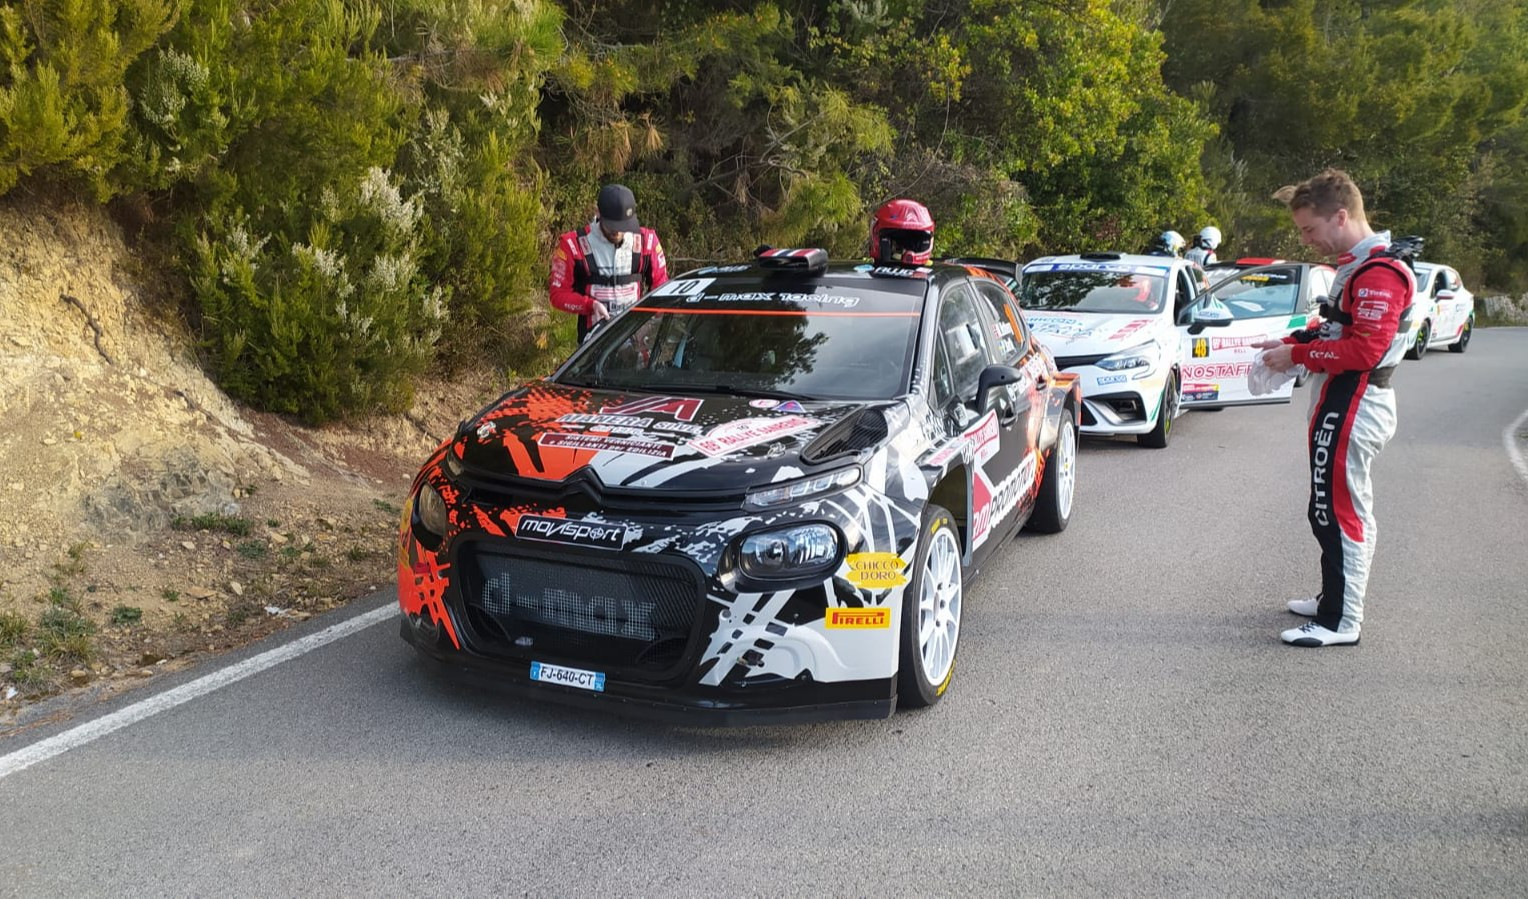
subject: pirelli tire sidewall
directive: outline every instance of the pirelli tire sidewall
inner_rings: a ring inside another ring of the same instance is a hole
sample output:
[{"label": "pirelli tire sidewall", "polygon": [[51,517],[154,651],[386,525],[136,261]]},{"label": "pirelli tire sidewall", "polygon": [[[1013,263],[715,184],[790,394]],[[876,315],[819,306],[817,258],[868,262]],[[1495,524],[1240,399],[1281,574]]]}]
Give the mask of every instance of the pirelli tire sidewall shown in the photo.
[{"label": "pirelli tire sidewall", "polygon": [[[918,545],[903,601],[897,682],[898,686],[898,708],[920,708],[932,706],[946,693],[953,679],[958,659],[958,627],[955,651],[957,657],[940,683],[931,682],[924,671],[919,641],[920,605],[926,574],[927,561],[936,538],[942,532],[949,532],[959,549],[961,545],[959,528],[955,517],[941,506],[930,504],[924,510]],[[964,592],[964,572],[957,563],[958,576],[961,580],[961,597]]]}]

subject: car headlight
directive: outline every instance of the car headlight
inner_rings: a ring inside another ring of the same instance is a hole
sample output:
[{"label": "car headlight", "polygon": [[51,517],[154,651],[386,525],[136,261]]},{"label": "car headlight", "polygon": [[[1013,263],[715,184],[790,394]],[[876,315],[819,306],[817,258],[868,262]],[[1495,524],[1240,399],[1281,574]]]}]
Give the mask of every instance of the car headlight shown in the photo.
[{"label": "car headlight", "polygon": [[445,502],[438,491],[430,484],[426,483],[421,486],[415,504],[415,508],[419,523],[427,532],[441,538],[446,534],[449,524],[449,517]]},{"label": "car headlight", "polygon": [[743,538],[737,552],[738,568],[748,577],[768,580],[795,579],[829,571],[838,564],[841,545],[839,532],[828,524],[813,523],[751,534]]},{"label": "car headlight", "polygon": [[861,477],[861,469],[855,466],[796,480],[774,484],[751,491],[745,496],[744,507],[755,510],[772,508],[787,505],[842,489],[857,483]]},{"label": "car headlight", "polygon": [[1158,346],[1154,341],[1119,352],[1097,362],[1097,367],[1110,371],[1127,371],[1137,369],[1149,369],[1154,363],[1158,354]]}]

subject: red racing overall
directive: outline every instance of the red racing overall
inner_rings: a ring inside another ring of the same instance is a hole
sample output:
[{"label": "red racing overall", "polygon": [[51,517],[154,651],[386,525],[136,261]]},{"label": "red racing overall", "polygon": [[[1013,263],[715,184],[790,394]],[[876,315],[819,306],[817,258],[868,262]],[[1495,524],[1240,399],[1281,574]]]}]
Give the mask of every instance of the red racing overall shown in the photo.
[{"label": "red racing overall", "polygon": [[1373,461],[1395,433],[1397,422],[1395,395],[1389,380],[1406,347],[1405,320],[1416,288],[1411,270],[1399,260],[1384,254],[1390,243],[1388,231],[1369,237],[1340,258],[1334,294],[1337,306],[1320,325],[1285,338],[1292,346],[1292,360],[1314,373],[1309,430],[1311,484],[1308,518],[1321,551],[1321,587],[1315,623],[1334,632],[1359,630],[1376,536],[1371,475]]},{"label": "red racing overall", "polygon": [[620,247],[611,244],[598,229],[586,226],[560,235],[553,253],[549,285],[550,302],[555,308],[578,315],[578,339],[581,343],[593,324],[591,317],[595,300],[603,303],[611,317],[632,306],[645,290],[654,289],[669,280],[663,248],[655,230],[644,227],[637,233],[627,233]]}]

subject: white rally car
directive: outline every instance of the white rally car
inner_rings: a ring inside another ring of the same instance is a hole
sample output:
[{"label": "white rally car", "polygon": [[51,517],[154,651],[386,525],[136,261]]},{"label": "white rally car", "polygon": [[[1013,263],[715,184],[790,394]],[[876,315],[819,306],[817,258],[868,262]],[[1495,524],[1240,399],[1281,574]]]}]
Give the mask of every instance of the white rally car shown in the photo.
[{"label": "white rally car", "polygon": [[1059,369],[1078,374],[1083,400],[1081,432],[1098,436],[1133,435],[1145,446],[1160,448],[1168,445],[1172,421],[1180,411],[1180,371],[1184,337],[1176,323],[1177,313],[1190,307],[1200,297],[1206,277],[1198,265],[1178,257],[1106,253],[1041,257],[1024,265],[1018,291],[1025,319],[1040,342],[1052,353]]},{"label": "white rally car", "polygon": [[1446,265],[1418,262],[1414,266],[1417,289],[1411,310],[1410,337],[1406,358],[1419,359],[1430,349],[1447,347],[1450,352],[1463,353],[1468,346],[1474,325],[1474,298],[1472,292],[1465,288],[1457,271]]}]

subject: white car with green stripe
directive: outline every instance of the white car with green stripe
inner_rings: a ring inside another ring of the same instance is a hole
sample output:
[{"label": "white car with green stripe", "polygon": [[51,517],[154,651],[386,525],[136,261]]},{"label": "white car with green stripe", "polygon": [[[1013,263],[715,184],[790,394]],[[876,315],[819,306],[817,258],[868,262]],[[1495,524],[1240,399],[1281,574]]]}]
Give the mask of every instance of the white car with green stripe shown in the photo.
[{"label": "white car with green stripe", "polygon": [[[1258,352],[1253,345],[1268,339],[1279,339],[1314,322],[1319,299],[1330,294],[1335,273],[1329,266],[1299,262],[1281,262],[1224,273],[1210,286],[1210,290],[1178,313],[1178,324],[1183,336],[1183,357],[1181,367],[1183,408],[1220,408],[1225,406],[1289,402],[1298,382],[1290,381],[1271,394],[1255,397],[1248,390],[1247,373]],[[1207,319],[1228,317],[1225,324],[1208,325]]]}]

